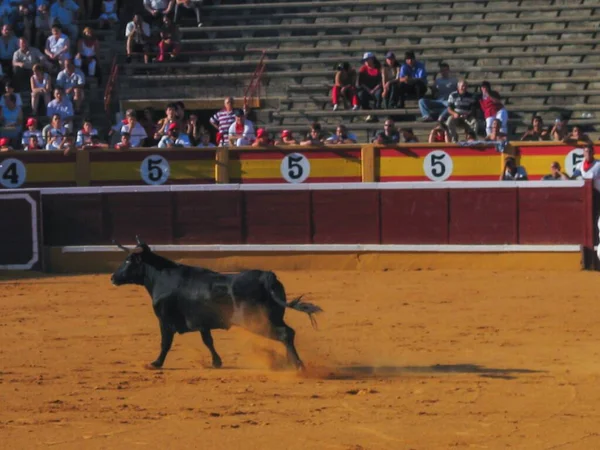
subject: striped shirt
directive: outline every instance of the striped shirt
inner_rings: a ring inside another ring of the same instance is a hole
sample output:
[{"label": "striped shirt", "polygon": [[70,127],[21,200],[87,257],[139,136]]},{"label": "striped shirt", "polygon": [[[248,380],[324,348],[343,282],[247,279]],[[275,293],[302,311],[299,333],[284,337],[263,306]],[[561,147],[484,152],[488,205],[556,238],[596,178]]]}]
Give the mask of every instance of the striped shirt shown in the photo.
[{"label": "striped shirt", "polygon": [[219,132],[221,137],[221,141],[217,144],[227,146],[229,145],[228,135],[230,126],[235,122],[235,118],[234,111],[227,111],[226,109],[222,109],[211,117],[210,122],[218,127]]}]

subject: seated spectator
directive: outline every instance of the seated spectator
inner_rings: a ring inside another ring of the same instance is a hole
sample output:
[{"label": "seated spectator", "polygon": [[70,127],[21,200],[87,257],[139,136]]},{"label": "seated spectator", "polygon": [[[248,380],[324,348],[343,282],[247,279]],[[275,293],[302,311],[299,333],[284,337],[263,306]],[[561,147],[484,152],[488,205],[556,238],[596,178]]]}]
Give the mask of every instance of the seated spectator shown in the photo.
[{"label": "seated spectator", "polygon": [[59,23],[74,42],[77,39],[78,29],[76,23],[79,6],[72,0],[56,0],[50,8],[50,19],[53,24]]},{"label": "seated spectator", "polygon": [[548,140],[549,136],[548,130],[544,127],[543,120],[540,116],[533,116],[531,124],[528,129],[521,137],[520,141],[543,141]]},{"label": "seated spectator", "polygon": [[351,102],[354,111],[358,109],[358,100],[356,88],[356,70],[352,68],[348,62],[341,63],[343,64],[338,65],[335,77],[334,85],[332,89],[332,102],[334,111],[338,110],[340,95],[344,103],[344,106],[347,110],[347,101]]},{"label": "seated spectator", "polygon": [[461,126],[465,131],[474,131],[476,128],[476,121],[474,113],[475,99],[473,95],[468,90],[468,84],[466,80],[460,80],[457,85],[457,90],[450,95],[448,101],[448,112],[450,116],[447,121],[447,124],[452,142],[458,142],[457,126]]},{"label": "seated spectator", "polygon": [[289,130],[283,130],[281,133],[280,138],[276,140],[275,144],[278,145],[298,145],[298,144],[297,140],[293,137],[293,133]]},{"label": "seated spectator", "polygon": [[563,180],[568,180],[570,179],[568,175],[561,171],[561,167],[559,163],[557,161],[553,161],[550,168],[551,169],[551,173],[542,177],[543,182],[544,181]]},{"label": "seated spectator", "polygon": [[430,133],[428,141],[430,143],[450,143],[451,141],[449,131],[446,125],[440,122],[436,127],[434,127]]},{"label": "seated spectator", "polygon": [[555,119],[555,123],[550,132],[551,139],[555,141],[562,141],[567,138],[568,138],[569,134],[568,125],[569,119],[565,116],[561,116]]},{"label": "seated spectator", "polygon": [[177,61],[180,50],[180,45],[173,40],[171,34],[165,31],[161,31],[161,39],[158,45],[158,56],[156,60],[159,62],[172,62]]},{"label": "seated spectator", "polygon": [[377,132],[372,142],[378,144],[385,144],[387,145],[398,144],[400,140],[400,135],[397,129],[393,120],[389,118],[384,121],[384,129]]},{"label": "seated spectator", "polygon": [[59,25],[52,25],[51,35],[46,39],[45,53],[49,60],[57,71],[63,61],[70,59],[70,40],[62,31],[62,27]]},{"label": "seated spectator", "polygon": [[199,144],[196,146],[199,148],[211,148],[216,146],[212,143],[211,140],[210,134],[207,132],[201,135]]},{"label": "seated spectator", "polygon": [[177,109],[175,103],[169,103],[165,111],[165,117],[160,120],[157,125],[157,131],[155,132],[154,139],[158,141],[168,132],[170,125],[176,124],[178,129],[183,129],[182,125],[177,116]]},{"label": "seated spectator", "polygon": [[10,77],[13,75],[12,64],[14,54],[19,48],[19,39],[14,35],[11,24],[5,24],[2,28],[0,39],[0,64],[2,67],[3,73]]},{"label": "seated spectator", "polygon": [[[362,60],[363,64],[359,70],[358,77],[358,96],[362,109],[367,110],[371,109],[370,101],[373,101],[375,109],[381,109],[383,86],[382,88],[381,65],[377,60],[372,52],[366,52],[363,56]],[[369,115],[366,121],[375,121],[377,117]]]},{"label": "seated spectator", "polygon": [[30,137],[36,137],[38,145],[42,148],[45,146],[45,140],[42,133],[37,127],[37,120],[33,117],[27,118],[26,124],[26,129],[23,133],[21,139],[21,144],[24,148],[30,141]]},{"label": "seated spectator", "polygon": [[139,122],[144,129],[148,137],[145,144],[149,147],[155,146],[157,143],[154,137],[157,132],[159,128],[155,122],[153,118],[152,111],[150,108],[144,108],[143,115]]},{"label": "seated spectator", "polygon": [[166,33],[170,35],[173,42],[177,44],[181,44],[181,38],[182,40],[181,32],[177,24],[173,22],[170,16],[165,15],[162,20],[161,33]]},{"label": "seated spectator", "polygon": [[235,122],[230,127],[228,131],[228,137],[231,145],[238,146],[246,146],[251,145],[255,138],[254,126],[252,122],[245,118],[245,114],[243,110],[239,109],[235,113]]},{"label": "seated spectator", "polygon": [[13,18],[13,10],[11,5],[9,1],[4,1],[0,2],[0,20],[2,24],[7,23],[11,23]]},{"label": "seated spectator", "polygon": [[176,0],[144,0],[143,5],[146,11],[147,18],[154,26],[159,26],[162,21],[163,16],[170,14],[173,9]]},{"label": "seated spectator", "polygon": [[398,108],[405,108],[405,99],[408,94],[415,95],[419,100],[423,97],[427,91],[427,74],[424,63],[418,62],[413,51],[407,51],[405,54],[405,61],[400,68],[399,79],[399,96],[400,98]]},{"label": "seated spectator", "polygon": [[16,33],[31,42],[33,35],[33,27],[35,19],[36,10],[35,1],[33,0],[21,0],[17,7],[16,18],[14,22]]},{"label": "seated spectator", "polygon": [[[191,114],[185,126],[186,133],[187,133],[193,143],[199,143],[201,139],[204,134],[208,134],[207,130],[203,126],[199,124],[198,117],[196,114]],[[179,119],[179,113],[178,116]]]},{"label": "seated spectator", "polygon": [[43,128],[43,138],[46,144],[46,149],[48,149],[48,145],[52,142],[59,141],[55,144],[57,149],[63,136],[67,133],[67,130],[58,114],[54,114],[51,118],[50,124]]},{"label": "seated spectator", "polygon": [[93,29],[89,27],[85,27],[82,33],[82,37],[77,41],[77,53],[74,60],[75,65],[85,76],[95,77],[98,73],[98,83],[101,83],[100,70],[97,71],[97,55],[99,51],[99,41],[95,35]]},{"label": "seated spectator", "polygon": [[580,126],[574,126],[571,132],[563,141],[563,142],[574,145],[578,145],[578,142],[592,143],[592,141],[587,134],[583,132]]},{"label": "seated spectator", "polygon": [[505,162],[503,170],[500,176],[500,181],[523,181],[528,180],[527,172],[524,167],[518,166],[514,157],[505,157]]},{"label": "seated spectator", "polygon": [[0,137],[0,152],[2,152],[13,151],[14,149],[11,145],[10,139],[6,137],[2,137],[1,139]]},{"label": "seated spectator", "polygon": [[130,133],[126,132],[125,132],[121,134],[120,141],[115,145],[115,149],[120,150],[124,150],[132,148],[130,136],[131,137]]},{"label": "seated spectator", "polygon": [[74,153],[77,149],[75,142],[75,134],[69,131],[63,138],[57,150],[61,150],[65,156],[71,153]]},{"label": "seated spectator", "polygon": [[0,130],[0,134],[5,137],[7,137],[14,141],[18,140],[22,131],[23,121],[23,116],[22,109],[17,106],[15,94],[9,94],[4,97],[5,103],[0,107],[2,128]]},{"label": "seated spectator", "polygon": [[37,135],[33,134],[34,135],[30,135],[26,142],[23,146],[23,150],[26,151],[36,151],[42,149],[44,146],[42,142],[41,143]]},{"label": "seated spectator", "polygon": [[423,97],[418,102],[422,117],[423,122],[430,122],[435,120],[435,116],[439,116],[438,119],[441,122],[445,122],[448,117],[448,99],[450,95],[457,90],[457,82],[456,78],[450,76],[450,66],[443,62],[439,64],[440,71],[434,83],[431,87],[432,95],[431,99]]},{"label": "seated spectator", "polygon": [[254,147],[266,147],[271,146],[273,145],[273,141],[269,136],[265,128],[259,128],[256,133],[256,138],[252,145]]},{"label": "seated spectator", "polygon": [[166,134],[162,136],[158,145],[159,148],[189,147],[191,146],[191,144],[188,135],[184,133],[180,133],[178,123],[171,123],[168,128]]},{"label": "seated spectator", "polygon": [[199,2],[195,0],[176,0],[174,19],[176,23],[184,22],[188,20],[194,20],[198,28],[202,26],[200,11]]},{"label": "seated spectator", "polygon": [[149,63],[150,45],[149,41],[151,36],[150,26],[145,22],[139,14],[136,14],[133,18],[133,20],[127,24],[125,34],[127,39],[126,46],[127,62],[131,62],[133,54],[142,53],[144,58],[145,63]]},{"label": "seated spectator", "polygon": [[300,142],[300,145],[306,145],[319,146],[323,145],[324,139],[321,126],[319,122],[314,122],[311,126],[310,132],[309,132],[304,140]]},{"label": "seated spectator", "polygon": [[336,134],[330,137],[325,140],[325,144],[335,144],[333,145],[342,144],[352,144],[357,142],[357,138],[354,134],[349,132],[344,124],[339,124],[336,129]]},{"label": "seated spectator", "polygon": [[464,141],[467,142],[473,142],[477,141],[477,137],[476,133],[473,130],[467,129],[464,130],[465,134]]},{"label": "seated spectator", "polygon": [[37,48],[44,48],[46,42],[48,37],[52,34],[52,25],[51,18],[49,12],[49,5],[43,2],[38,8],[37,13],[35,19],[35,37],[34,41]]},{"label": "seated spectator", "polygon": [[17,107],[22,108],[23,105],[22,100],[20,93],[15,92],[15,88],[12,81],[10,80],[9,80],[5,82],[5,91],[4,95],[0,98],[0,106],[4,106],[5,104],[5,98],[10,95],[14,95],[16,99],[16,103]]},{"label": "seated spectator", "polygon": [[485,140],[488,141],[505,141],[507,138],[506,134],[501,131],[501,121],[498,119],[494,119],[492,123],[491,130],[491,132],[487,135]]},{"label": "seated spectator", "polygon": [[98,131],[94,128],[90,119],[85,119],[83,123],[82,129],[77,132],[76,145],[79,148],[83,148],[86,146],[90,146],[94,145],[97,141],[98,135]]},{"label": "seated spectator", "polygon": [[58,74],[56,81],[56,86],[64,91],[69,100],[73,102],[77,113],[81,112],[81,108],[84,98],[85,76],[78,68],[77,70],[72,60],[65,60],[65,69]]},{"label": "seated spectator", "polygon": [[102,12],[98,19],[100,28],[109,28],[120,22],[117,14],[118,5],[116,0],[102,0]]},{"label": "seated spectator", "polygon": [[27,86],[27,80],[29,80],[33,74],[33,69],[35,65],[43,66],[48,64],[47,60],[40,50],[34,47],[30,47],[28,41],[22,37],[19,41],[19,49],[14,52],[12,60],[14,79],[17,83],[19,90],[25,90]]},{"label": "seated spectator", "polygon": [[128,109],[126,113],[124,122],[120,130],[121,134],[125,133],[129,133],[129,141],[132,147],[140,147],[144,146],[144,142],[147,137],[146,133],[144,129],[137,119],[136,112],[132,109]]},{"label": "seated spectator", "polygon": [[30,78],[31,98],[31,105],[33,114],[38,115],[47,115],[44,110],[42,113],[39,112],[40,98],[45,109],[46,105],[50,104],[51,98],[52,86],[50,77],[48,73],[43,72],[42,66],[39,63],[33,66],[33,74]]},{"label": "seated spectator", "polygon": [[396,58],[394,52],[388,51],[385,56],[386,62],[382,69],[382,81],[383,89],[382,96],[385,104],[385,108],[388,109],[396,108],[399,95],[399,81],[400,65]]},{"label": "seated spectator", "polygon": [[414,133],[412,128],[401,128],[400,131],[401,138],[404,144],[405,143],[418,143],[419,141],[417,137]]},{"label": "seated spectator", "polygon": [[486,123],[486,135],[490,135],[492,131],[492,124],[495,119],[501,120],[501,127],[500,131],[505,135],[507,134],[508,118],[508,113],[503,104],[500,96],[497,92],[492,90],[490,82],[484,81],[481,85],[481,92],[478,96],[478,101]]}]

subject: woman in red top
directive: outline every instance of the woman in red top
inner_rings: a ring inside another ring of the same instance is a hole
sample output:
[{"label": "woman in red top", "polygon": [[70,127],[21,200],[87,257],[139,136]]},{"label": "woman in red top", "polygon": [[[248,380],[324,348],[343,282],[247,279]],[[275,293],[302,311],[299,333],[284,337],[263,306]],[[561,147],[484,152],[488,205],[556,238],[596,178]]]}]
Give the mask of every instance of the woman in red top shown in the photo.
[{"label": "woman in red top", "polygon": [[492,125],[494,120],[497,119],[501,121],[501,132],[507,135],[508,113],[503,104],[500,96],[497,92],[492,90],[489,82],[485,81],[481,85],[481,93],[479,99],[479,104],[484,116],[486,123],[486,134],[489,135],[492,131]]},{"label": "woman in red top", "polygon": [[158,45],[159,53],[157,61],[164,62],[168,60],[172,61],[176,59],[179,53],[180,49],[180,45],[174,40],[169,32],[164,31],[160,33],[162,38]]},{"label": "woman in red top", "polygon": [[[372,52],[366,52],[363,57],[363,64],[359,70],[358,79],[358,95],[362,109],[368,110],[371,109],[370,103],[371,99],[374,103],[374,109],[381,109],[382,95],[383,88],[382,85],[382,80],[381,65],[377,60]],[[370,115],[367,118],[368,122],[373,119]]]},{"label": "woman in red top", "polygon": [[447,126],[444,124],[440,124],[431,130],[428,141],[430,143],[448,143],[452,142],[451,138],[450,138]]}]

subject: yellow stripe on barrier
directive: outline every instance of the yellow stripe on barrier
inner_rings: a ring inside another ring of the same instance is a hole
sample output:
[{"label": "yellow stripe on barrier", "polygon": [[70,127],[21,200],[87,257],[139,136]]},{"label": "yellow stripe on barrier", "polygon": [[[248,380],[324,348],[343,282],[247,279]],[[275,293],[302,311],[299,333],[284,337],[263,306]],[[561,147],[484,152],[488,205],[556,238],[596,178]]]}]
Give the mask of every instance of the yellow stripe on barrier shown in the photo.
[{"label": "yellow stripe on barrier", "polygon": [[[90,163],[91,180],[95,182],[100,181],[118,181],[141,180],[141,174],[140,169],[141,161],[133,161],[131,162],[94,162]],[[201,179],[214,179],[214,161],[209,160],[203,161],[169,161],[170,173],[169,179],[176,180]]]},{"label": "yellow stripe on barrier", "polygon": [[[452,156],[453,167],[452,176],[500,175],[500,162],[501,155],[492,155],[488,156]],[[425,177],[424,164],[424,158],[400,157],[381,157],[379,164],[379,173],[381,177],[392,177],[405,176],[410,177],[421,176]]]},{"label": "yellow stripe on barrier", "polygon": [[27,182],[37,183],[48,182],[75,182],[75,177],[76,165],[74,161],[71,163],[26,163],[27,177]]},{"label": "yellow stripe on barrier", "polygon": [[[234,179],[282,179],[281,168],[281,160],[262,160],[251,159],[247,160],[230,160],[230,177]],[[310,161],[310,177],[317,178],[332,178],[361,177],[361,163],[359,159],[353,160],[341,158],[337,159],[313,158]]]}]

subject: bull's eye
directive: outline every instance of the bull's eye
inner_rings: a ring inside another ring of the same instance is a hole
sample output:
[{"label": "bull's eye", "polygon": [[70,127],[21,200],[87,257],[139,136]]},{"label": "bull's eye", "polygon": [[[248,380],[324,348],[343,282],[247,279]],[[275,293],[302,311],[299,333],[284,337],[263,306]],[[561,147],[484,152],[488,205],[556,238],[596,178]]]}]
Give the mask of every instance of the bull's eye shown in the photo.
[{"label": "bull's eye", "polygon": [[131,261],[127,260],[126,262],[125,260],[125,264],[130,264]]}]

